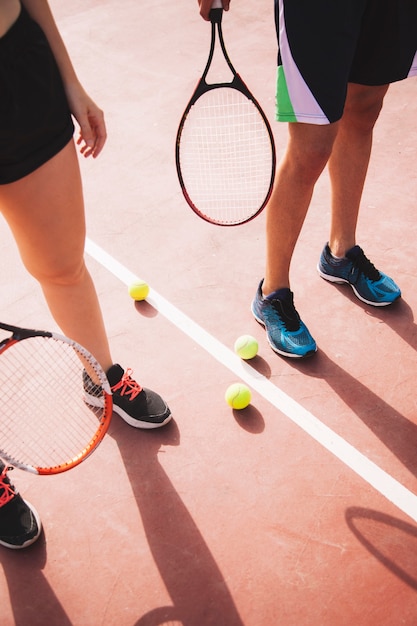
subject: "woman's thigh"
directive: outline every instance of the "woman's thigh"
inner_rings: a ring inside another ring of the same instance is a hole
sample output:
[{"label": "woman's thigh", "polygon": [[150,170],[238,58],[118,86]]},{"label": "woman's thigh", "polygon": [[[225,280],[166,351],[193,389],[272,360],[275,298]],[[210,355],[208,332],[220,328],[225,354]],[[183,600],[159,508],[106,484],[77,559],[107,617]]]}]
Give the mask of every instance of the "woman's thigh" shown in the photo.
[{"label": "woman's thigh", "polygon": [[15,182],[0,186],[0,210],[11,228],[23,261],[30,272],[38,278],[70,273],[79,271],[83,261],[85,237],[85,221],[83,195],[78,159],[72,139],[59,153],[30,174]]}]

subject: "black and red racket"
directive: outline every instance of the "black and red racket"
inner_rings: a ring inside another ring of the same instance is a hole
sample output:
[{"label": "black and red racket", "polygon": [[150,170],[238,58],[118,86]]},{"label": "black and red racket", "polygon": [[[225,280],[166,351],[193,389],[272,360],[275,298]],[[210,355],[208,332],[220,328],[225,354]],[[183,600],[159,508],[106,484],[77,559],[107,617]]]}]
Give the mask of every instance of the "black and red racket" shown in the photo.
[{"label": "black and red racket", "polygon": [[5,463],[36,474],[56,474],[71,469],[86,459],[96,448],[108,430],[112,414],[112,395],[106,375],[94,357],[84,348],[70,339],[55,333],[20,328],[0,323],[0,333],[5,330],[6,336],[0,342],[0,457]]},{"label": "black and red racket", "polygon": [[[176,164],[179,181],[186,200],[198,216],[211,223],[224,226],[238,225],[250,221],[262,211],[270,196],[274,180],[276,160],[274,140],[270,125],[261,107],[232,65],[225,47],[222,31],[222,21],[223,9],[220,0],[215,0],[210,13],[211,27],[211,44],[207,63],[202,76],[187,106],[180,122],[176,140]],[[211,67],[216,45],[216,32],[224,60],[232,74],[232,81],[208,83],[207,76]]]}]

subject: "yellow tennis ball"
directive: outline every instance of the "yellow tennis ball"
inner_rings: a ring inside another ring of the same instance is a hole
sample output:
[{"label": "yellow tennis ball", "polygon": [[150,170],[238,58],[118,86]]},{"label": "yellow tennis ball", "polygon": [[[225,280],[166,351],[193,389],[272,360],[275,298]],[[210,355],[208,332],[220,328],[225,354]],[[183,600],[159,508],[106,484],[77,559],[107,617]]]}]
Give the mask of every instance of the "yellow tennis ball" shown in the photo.
[{"label": "yellow tennis ball", "polygon": [[253,336],[249,335],[241,335],[236,341],[234,345],[234,349],[237,355],[243,359],[248,360],[253,358],[257,355],[258,351],[258,342]]},{"label": "yellow tennis ball", "polygon": [[250,404],[251,400],[251,393],[248,387],[241,383],[234,383],[227,388],[225,395],[225,400],[232,408],[237,409],[244,409]]},{"label": "yellow tennis ball", "polygon": [[145,300],[149,293],[149,286],[144,280],[137,279],[130,284],[128,288],[129,295],[136,301]]}]

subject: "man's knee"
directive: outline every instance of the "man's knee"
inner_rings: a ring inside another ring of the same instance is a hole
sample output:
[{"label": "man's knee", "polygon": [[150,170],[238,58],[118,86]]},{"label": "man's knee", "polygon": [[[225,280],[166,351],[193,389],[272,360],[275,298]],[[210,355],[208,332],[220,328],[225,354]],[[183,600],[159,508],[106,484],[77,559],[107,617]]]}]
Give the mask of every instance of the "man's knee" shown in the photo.
[{"label": "man's knee", "polygon": [[288,159],[294,163],[298,171],[299,176],[304,175],[306,179],[313,178],[317,178],[329,160],[337,133],[338,124],[333,124],[320,126],[305,124],[290,124],[290,140],[287,153]]},{"label": "man's knee", "polygon": [[388,85],[372,87],[363,85],[349,84],[348,90],[342,122],[349,125],[353,130],[357,130],[361,132],[367,132],[372,130],[378,118],[382,108],[385,95],[388,89]]}]

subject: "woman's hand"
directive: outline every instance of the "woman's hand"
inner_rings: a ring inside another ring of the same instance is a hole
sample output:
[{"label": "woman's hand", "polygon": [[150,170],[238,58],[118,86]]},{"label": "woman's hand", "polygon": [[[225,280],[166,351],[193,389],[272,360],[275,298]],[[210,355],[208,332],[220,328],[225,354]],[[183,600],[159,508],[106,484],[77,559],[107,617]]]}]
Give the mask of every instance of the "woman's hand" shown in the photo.
[{"label": "woman's hand", "polygon": [[79,136],[77,141],[77,145],[81,146],[80,151],[83,156],[96,158],[101,151],[106,141],[107,135],[103,112],[88,95],[79,83],[75,83],[70,85],[66,85],[66,93],[71,113],[75,118],[79,125]]}]

